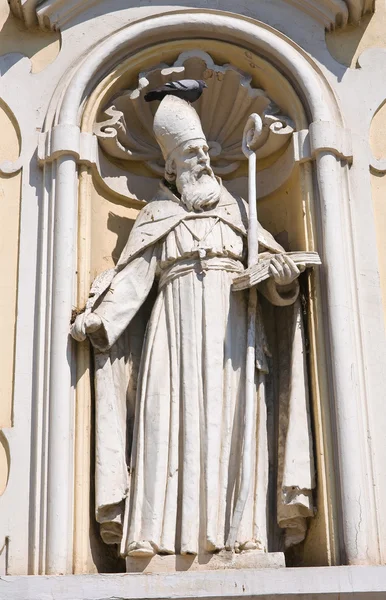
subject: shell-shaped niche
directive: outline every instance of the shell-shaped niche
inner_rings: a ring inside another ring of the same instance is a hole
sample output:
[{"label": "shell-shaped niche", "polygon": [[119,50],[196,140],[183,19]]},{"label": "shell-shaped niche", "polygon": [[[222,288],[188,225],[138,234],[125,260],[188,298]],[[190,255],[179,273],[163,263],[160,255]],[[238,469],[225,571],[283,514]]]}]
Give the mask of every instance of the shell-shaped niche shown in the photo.
[{"label": "shell-shaped niche", "polygon": [[293,124],[289,117],[280,114],[280,108],[271,101],[264,90],[252,87],[252,78],[229,64],[221,66],[215,64],[209,54],[200,50],[182,52],[172,66],[163,63],[139,74],[137,89],[120,92],[103,110],[105,119],[96,124],[94,130],[104,151],[108,156],[125,161],[144,161],[154,174],[162,174],[164,169],[164,160],[152,130],[154,115],[160,102],[146,103],[144,97],[147,91],[157,88],[168,82],[183,79],[204,79],[207,86],[199,100],[194,103],[194,107],[199,115],[208,141],[212,166],[216,174],[223,175],[234,172],[246,158],[242,152],[242,137],[245,124],[251,112],[259,114],[263,122],[263,130],[257,155],[260,159],[265,158],[285,147],[293,132]]}]

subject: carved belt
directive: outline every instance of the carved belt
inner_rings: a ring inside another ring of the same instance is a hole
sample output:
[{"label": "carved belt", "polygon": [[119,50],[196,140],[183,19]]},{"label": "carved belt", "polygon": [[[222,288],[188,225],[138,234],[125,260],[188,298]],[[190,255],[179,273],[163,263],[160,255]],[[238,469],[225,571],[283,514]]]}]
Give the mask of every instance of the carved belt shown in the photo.
[{"label": "carved belt", "polygon": [[177,278],[191,272],[195,272],[198,275],[205,276],[205,272],[211,270],[221,270],[229,272],[240,273],[244,271],[244,266],[240,261],[225,257],[210,257],[212,258],[200,259],[195,258],[182,260],[176,262],[162,272],[159,282],[159,290],[167,284]]}]

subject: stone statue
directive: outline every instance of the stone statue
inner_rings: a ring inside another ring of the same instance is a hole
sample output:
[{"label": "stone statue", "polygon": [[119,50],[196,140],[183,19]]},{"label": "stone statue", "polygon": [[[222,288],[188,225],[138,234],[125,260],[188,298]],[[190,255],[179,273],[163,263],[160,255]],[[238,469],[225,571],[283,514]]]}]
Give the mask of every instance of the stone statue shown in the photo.
[{"label": "stone statue", "polygon": [[[165,177],[156,196],[140,212],[115,269],[102,274],[93,285],[91,299],[85,312],[77,316],[71,335],[80,342],[88,336],[94,348],[96,415],[96,515],[105,543],[119,543],[122,556],[150,557],[155,554],[206,554],[225,549],[240,483],[244,428],[248,292],[231,290],[233,278],[245,271],[248,207],[243,200],[230,194],[211,169],[207,143],[195,108],[179,98],[168,96],[161,102],[154,119],[154,132],[166,162]],[[306,531],[306,518],[313,515],[312,492],[314,481],[303,329],[299,300],[298,268],[268,231],[259,226],[259,252],[272,255],[269,278],[258,286],[259,303],[256,316],[256,393],[249,493],[232,551],[279,549],[277,523],[284,531],[284,546],[302,541]],[[274,351],[266,340],[272,336]]]}]

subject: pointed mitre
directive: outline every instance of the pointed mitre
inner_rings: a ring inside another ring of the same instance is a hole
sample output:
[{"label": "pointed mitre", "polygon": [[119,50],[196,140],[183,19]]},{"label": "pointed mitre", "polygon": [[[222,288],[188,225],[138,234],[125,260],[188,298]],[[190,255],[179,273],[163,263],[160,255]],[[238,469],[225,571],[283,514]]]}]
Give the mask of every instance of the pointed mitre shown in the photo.
[{"label": "pointed mitre", "polygon": [[163,155],[166,160],[175,149],[184,142],[195,139],[207,140],[203,132],[200,119],[194,108],[187,102],[177,97],[167,94],[160,104],[156,112],[154,119],[153,128],[155,136],[160,146]]}]

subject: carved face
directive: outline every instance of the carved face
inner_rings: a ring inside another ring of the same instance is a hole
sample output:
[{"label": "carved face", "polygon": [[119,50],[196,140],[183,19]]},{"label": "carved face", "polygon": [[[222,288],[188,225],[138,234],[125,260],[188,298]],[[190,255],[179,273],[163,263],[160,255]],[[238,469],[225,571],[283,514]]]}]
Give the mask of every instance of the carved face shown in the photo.
[{"label": "carved face", "polygon": [[211,173],[209,154],[208,153],[209,149],[206,141],[202,139],[197,139],[195,140],[191,140],[183,144],[173,153],[173,157],[177,170],[177,178],[178,176],[178,171],[183,171],[187,169],[199,171]]},{"label": "carved face", "polygon": [[189,210],[202,210],[210,207],[217,203],[219,199],[221,189],[210,165],[209,150],[206,140],[200,139],[194,139],[184,143],[175,150],[167,162],[166,169],[166,177],[170,180],[175,179],[177,189],[181,195],[182,200]]}]

